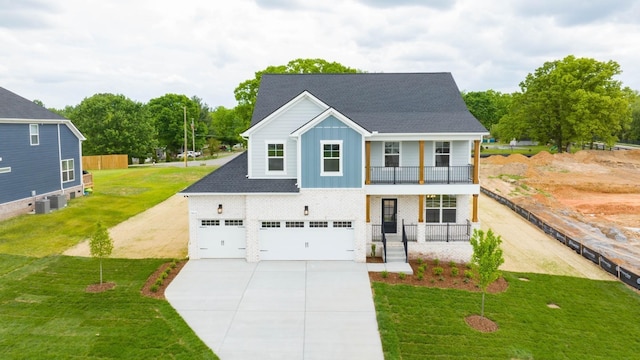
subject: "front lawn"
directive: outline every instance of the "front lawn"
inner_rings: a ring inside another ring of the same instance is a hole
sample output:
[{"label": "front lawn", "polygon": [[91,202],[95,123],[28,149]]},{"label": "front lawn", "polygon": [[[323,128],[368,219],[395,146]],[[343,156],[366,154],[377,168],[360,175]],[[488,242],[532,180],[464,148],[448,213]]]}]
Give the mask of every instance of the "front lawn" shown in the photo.
[{"label": "front lawn", "polygon": [[115,289],[100,293],[87,293],[84,288],[99,280],[98,261],[94,259],[59,256],[37,258],[8,255],[0,255],[0,359],[38,359],[49,358],[66,359],[70,358],[97,359],[117,358],[126,359],[217,359],[210,349],[199,339],[167,302],[142,296],[140,290],[148,276],[165,260],[142,260],[108,259],[103,261],[105,281],[117,283]]},{"label": "front lawn", "polygon": [[115,225],[163,201],[212,171],[212,167],[197,166],[184,168],[172,167],[143,167],[120,170],[105,170],[93,172],[95,188],[94,194],[70,200],[66,209],[38,215],[24,215],[0,222],[0,253],[38,257],[61,253],[85,239],[93,232],[97,221],[101,221],[107,228]]},{"label": "front lawn", "polygon": [[[578,278],[546,275],[504,273],[510,285],[506,292],[486,295],[485,315],[499,324],[499,330],[493,333],[482,333],[472,329],[465,323],[464,317],[480,312],[481,294],[458,290],[373,283],[374,300],[386,359],[635,359],[640,355],[640,296],[618,281],[597,281]],[[556,304],[560,309],[550,308],[547,304]],[[519,280],[526,277],[529,281]]]}]

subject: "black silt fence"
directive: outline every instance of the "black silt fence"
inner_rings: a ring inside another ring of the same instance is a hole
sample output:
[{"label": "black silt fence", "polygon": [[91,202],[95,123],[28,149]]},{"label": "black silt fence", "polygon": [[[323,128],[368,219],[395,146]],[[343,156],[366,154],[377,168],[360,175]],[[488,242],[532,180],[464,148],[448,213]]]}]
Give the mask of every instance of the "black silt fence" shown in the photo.
[{"label": "black silt fence", "polygon": [[579,241],[570,237],[546,223],[529,211],[501,196],[491,191],[481,187],[481,192],[509,208],[551,237],[564,244],[578,254],[599,266],[606,271],[628,285],[640,290],[640,276],[620,266],[607,258],[598,252],[584,245]]}]

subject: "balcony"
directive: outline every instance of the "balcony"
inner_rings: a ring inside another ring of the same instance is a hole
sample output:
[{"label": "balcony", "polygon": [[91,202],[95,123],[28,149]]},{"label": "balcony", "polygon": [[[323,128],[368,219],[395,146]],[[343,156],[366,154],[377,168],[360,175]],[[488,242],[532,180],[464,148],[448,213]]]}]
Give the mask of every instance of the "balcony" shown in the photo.
[{"label": "balcony", "polygon": [[377,185],[394,184],[473,184],[474,165],[465,165],[463,166],[450,166],[446,167],[428,166],[424,167],[422,173],[419,166],[404,166],[394,167],[370,166],[367,175],[367,184]]}]

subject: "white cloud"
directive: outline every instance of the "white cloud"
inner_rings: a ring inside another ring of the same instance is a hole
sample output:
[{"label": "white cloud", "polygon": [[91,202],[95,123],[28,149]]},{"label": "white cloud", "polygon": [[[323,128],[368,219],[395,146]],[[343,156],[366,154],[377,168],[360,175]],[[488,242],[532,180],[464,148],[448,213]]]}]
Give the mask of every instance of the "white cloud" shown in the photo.
[{"label": "white cloud", "polygon": [[639,58],[636,42],[640,37],[639,4],[628,0],[616,2],[590,1],[461,0],[457,1],[384,0],[237,0],[225,2],[198,0],[171,1],[131,0],[93,1],[79,0],[28,0],[24,1],[0,0],[0,85],[27,98],[42,100],[46,105],[59,108],[77,104],[84,98],[103,92],[119,93],[141,102],[169,93],[196,95],[212,106],[235,106],[233,91],[238,84],[270,65],[280,65],[297,58],[321,58],[370,72],[416,72],[451,71],[461,89],[515,91],[525,76],[547,61],[560,59],[569,54],[619,62],[624,72],[620,79],[633,89],[640,89]]}]

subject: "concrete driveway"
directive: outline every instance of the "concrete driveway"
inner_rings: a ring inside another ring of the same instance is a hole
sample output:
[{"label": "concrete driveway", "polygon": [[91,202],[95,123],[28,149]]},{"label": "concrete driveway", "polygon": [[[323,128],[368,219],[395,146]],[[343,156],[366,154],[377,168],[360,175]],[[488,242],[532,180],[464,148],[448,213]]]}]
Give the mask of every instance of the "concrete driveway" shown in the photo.
[{"label": "concrete driveway", "polygon": [[366,264],[343,261],[266,261],[258,263],[248,263],[243,260],[211,260],[190,260],[168,287],[165,293],[166,298],[195,332],[222,360],[245,359],[384,359],[383,355]]}]

